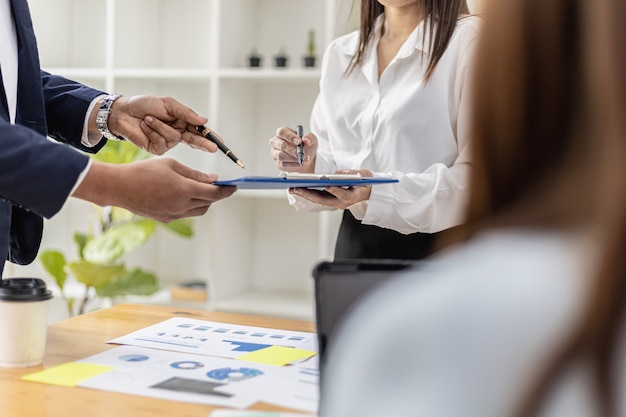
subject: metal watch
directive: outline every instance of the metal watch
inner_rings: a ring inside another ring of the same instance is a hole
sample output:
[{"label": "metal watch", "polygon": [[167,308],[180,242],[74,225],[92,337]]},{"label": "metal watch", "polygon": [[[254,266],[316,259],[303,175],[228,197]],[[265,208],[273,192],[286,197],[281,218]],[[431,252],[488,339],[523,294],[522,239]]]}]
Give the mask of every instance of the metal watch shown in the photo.
[{"label": "metal watch", "polygon": [[127,139],[122,136],[114,134],[109,130],[107,122],[111,111],[111,107],[114,101],[122,95],[106,95],[103,99],[96,116],[96,121],[97,127],[101,135],[107,139],[119,141],[124,141]]}]

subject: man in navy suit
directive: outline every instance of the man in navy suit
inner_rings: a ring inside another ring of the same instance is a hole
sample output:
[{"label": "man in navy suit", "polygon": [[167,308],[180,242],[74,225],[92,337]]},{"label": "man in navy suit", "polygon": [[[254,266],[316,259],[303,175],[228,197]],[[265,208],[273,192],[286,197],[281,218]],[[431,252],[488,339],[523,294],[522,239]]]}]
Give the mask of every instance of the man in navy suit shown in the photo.
[{"label": "man in navy suit", "polygon": [[[155,154],[162,154],[181,141],[210,152],[218,150],[214,144],[193,133],[193,127],[208,122],[172,98],[145,96],[125,97],[113,96],[62,77],[49,74],[40,69],[36,41],[26,0],[0,0],[0,276],[6,259],[19,264],[27,264],[35,259],[41,241],[43,218],[49,218],[58,212],[70,195],[103,206],[111,205],[125,208],[137,214],[167,222],[178,218],[205,214],[212,203],[232,194],[236,188],[215,186],[216,175],[195,171],[170,159],[153,159],[122,165],[107,164],[91,160],[88,156],[66,145],[94,154],[105,144],[107,139],[127,140]],[[47,136],[63,144],[47,140]]]}]

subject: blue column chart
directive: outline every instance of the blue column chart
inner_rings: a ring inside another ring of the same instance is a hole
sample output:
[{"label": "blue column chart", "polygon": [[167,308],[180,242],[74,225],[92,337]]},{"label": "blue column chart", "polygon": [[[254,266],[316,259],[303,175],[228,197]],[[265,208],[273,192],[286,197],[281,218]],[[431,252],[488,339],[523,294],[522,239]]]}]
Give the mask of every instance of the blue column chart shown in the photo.
[{"label": "blue column chart", "polygon": [[118,344],[153,348],[174,351],[231,358],[235,358],[244,354],[273,346],[281,346],[302,349],[314,352],[318,350],[315,333],[293,331],[238,325],[175,317],[115,339],[108,342]]}]

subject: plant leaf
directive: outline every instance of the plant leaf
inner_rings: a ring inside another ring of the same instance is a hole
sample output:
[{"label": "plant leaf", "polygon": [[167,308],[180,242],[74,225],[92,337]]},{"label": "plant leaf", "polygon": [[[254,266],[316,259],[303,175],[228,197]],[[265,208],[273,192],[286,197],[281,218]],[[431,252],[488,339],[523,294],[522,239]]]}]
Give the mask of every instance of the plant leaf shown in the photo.
[{"label": "plant leaf", "polygon": [[44,268],[54,279],[60,290],[63,290],[67,275],[65,270],[66,262],[64,255],[60,252],[56,250],[48,250],[42,252],[39,256],[41,262]]},{"label": "plant leaf", "polygon": [[133,213],[125,209],[117,207],[111,207],[111,216],[113,224],[118,224],[132,221],[135,216]]},{"label": "plant leaf", "polygon": [[193,230],[193,220],[188,218],[182,218],[173,221],[169,223],[158,223],[173,232],[183,237],[192,237],[194,233]]},{"label": "plant leaf", "polygon": [[142,219],[132,222],[114,226],[109,229],[101,235],[87,242],[83,253],[86,260],[94,263],[105,264],[111,263],[118,259],[127,253],[141,246],[151,237],[155,230],[156,224],[155,220],[145,219]]},{"label": "plant leaf", "polygon": [[102,265],[96,264],[86,261],[69,262],[68,266],[71,271],[79,282],[80,282],[88,287],[92,286],[97,288],[107,283],[114,283],[126,274],[126,268],[124,264],[112,265]]},{"label": "plant leaf", "polygon": [[112,141],[108,141],[106,144],[98,153],[90,155],[92,159],[103,162],[110,163],[127,163],[139,160],[146,159],[151,156],[148,152],[144,151],[128,142]]},{"label": "plant leaf", "polygon": [[68,297],[67,302],[68,313],[70,317],[74,316],[75,301],[77,301],[73,298],[69,298]]},{"label": "plant leaf", "polygon": [[159,288],[155,274],[135,267],[134,269],[127,271],[125,275],[115,282],[111,281],[95,287],[98,296],[103,297],[112,297],[128,295],[141,295],[145,296],[153,294],[160,289]]},{"label": "plant leaf", "polygon": [[73,238],[74,236],[74,241],[76,244],[78,248],[78,253],[80,258],[84,260],[84,248],[88,240],[88,236],[86,234],[78,232],[75,232]]}]

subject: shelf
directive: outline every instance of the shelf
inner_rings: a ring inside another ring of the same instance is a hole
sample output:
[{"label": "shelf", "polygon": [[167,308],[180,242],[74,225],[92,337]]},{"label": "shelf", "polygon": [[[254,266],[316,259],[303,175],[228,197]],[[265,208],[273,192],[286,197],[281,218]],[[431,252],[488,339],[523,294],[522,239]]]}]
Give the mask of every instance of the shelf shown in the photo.
[{"label": "shelf", "polygon": [[258,79],[285,80],[311,80],[318,81],[320,76],[320,70],[315,68],[308,69],[302,68],[288,68],[282,69],[260,68],[256,69],[252,68],[221,68],[218,73],[220,78],[227,79],[247,79],[251,80]]},{"label": "shelf", "polygon": [[102,67],[51,67],[42,69],[52,74],[59,74],[69,78],[73,77],[80,78],[105,78],[108,73],[107,69]]},{"label": "shelf", "polygon": [[205,80],[211,78],[211,73],[209,69],[203,68],[138,68],[116,68],[112,70],[112,76],[119,78],[159,79],[196,79]]},{"label": "shelf", "polygon": [[156,293],[150,296],[126,296],[119,302],[126,302],[142,304],[160,305],[173,307],[190,308],[205,310],[212,310],[208,301],[175,300],[171,298],[170,288],[163,288]]},{"label": "shelf", "polygon": [[303,80],[318,81],[320,76],[320,69],[268,69],[226,68],[218,70],[217,74],[207,68],[166,68],[134,67],[109,69],[102,67],[91,68],[87,67],[53,67],[44,69],[50,73],[59,74],[69,77],[96,78],[103,78],[109,75],[116,78],[139,79],[192,79],[207,80],[215,77],[227,80]]},{"label": "shelf", "polygon": [[236,312],[244,314],[249,314],[314,321],[314,315],[313,296],[309,294],[297,293],[282,293],[274,291],[251,291],[238,294],[234,296],[221,298],[213,303],[213,307],[217,311]]}]

